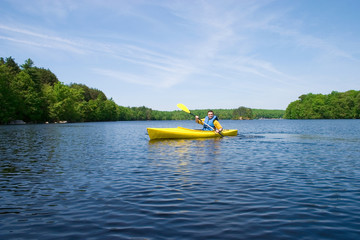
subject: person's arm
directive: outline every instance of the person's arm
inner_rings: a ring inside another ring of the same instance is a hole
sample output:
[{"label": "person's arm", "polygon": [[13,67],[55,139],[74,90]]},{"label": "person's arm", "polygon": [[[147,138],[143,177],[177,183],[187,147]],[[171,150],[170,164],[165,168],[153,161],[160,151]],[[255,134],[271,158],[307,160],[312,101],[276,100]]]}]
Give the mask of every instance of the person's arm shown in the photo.
[{"label": "person's arm", "polygon": [[198,116],[195,116],[195,119],[196,123],[203,125],[205,123],[203,123],[205,119],[201,119],[201,121]]},{"label": "person's arm", "polygon": [[214,123],[215,127],[217,132],[219,132],[223,131],[223,129],[221,125],[218,120],[215,120]]}]

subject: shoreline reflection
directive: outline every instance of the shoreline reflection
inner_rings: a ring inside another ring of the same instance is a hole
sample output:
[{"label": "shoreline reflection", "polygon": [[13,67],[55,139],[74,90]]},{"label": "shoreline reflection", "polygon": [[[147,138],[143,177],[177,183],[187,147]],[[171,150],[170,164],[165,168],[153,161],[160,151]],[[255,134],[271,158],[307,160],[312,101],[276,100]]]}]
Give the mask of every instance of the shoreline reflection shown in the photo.
[{"label": "shoreline reflection", "polygon": [[[209,139],[194,139],[150,140],[148,146],[148,159],[152,162],[150,163],[160,167],[166,166],[183,175],[187,175],[188,172],[194,172],[193,168],[199,168],[199,166],[203,166],[204,168],[212,168],[211,173],[215,167],[215,172],[218,172],[218,162],[220,161],[221,151],[221,138],[211,138]],[[208,165],[208,167],[204,167],[204,166]]]}]

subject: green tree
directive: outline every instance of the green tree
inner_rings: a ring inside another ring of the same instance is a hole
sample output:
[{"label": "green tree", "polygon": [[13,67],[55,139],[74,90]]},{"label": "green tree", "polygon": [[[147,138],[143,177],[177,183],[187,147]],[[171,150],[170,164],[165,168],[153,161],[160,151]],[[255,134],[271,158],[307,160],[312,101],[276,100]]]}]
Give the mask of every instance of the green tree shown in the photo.
[{"label": "green tree", "polygon": [[238,108],[234,110],[233,111],[233,119],[253,119],[253,114],[251,109],[249,108],[243,107],[243,106]]},{"label": "green tree", "polygon": [[286,110],[285,118],[292,119],[344,119],[359,118],[359,104],[359,98],[360,91],[351,90],[346,92],[340,92],[334,91],[327,95],[318,94],[314,94],[310,93],[305,95],[301,95],[299,99],[289,104]]},{"label": "green tree", "polygon": [[55,74],[48,69],[34,67],[36,68],[34,68],[36,76],[39,81],[39,83],[43,85],[45,84],[49,84],[50,86],[54,86],[54,84],[59,82],[59,81]]},{"label": "green tree", "polygon": [[105,94],[101,91],[97,89],[93,88],[89,88],[89,87],[83,84],[71,83],[70,86],[71,88],[82,89],[85,101],[95,100],[99,98],[102,100],[107,100],[107,98]]},{"label": "green tree", "polygon": [[116,103],[111,99],[107,100],[105,100],[104,105],[104,110],[103,108],[104,116],[104,121],[114,121],[118,120],[119,116],[117,115],[119,115]]},{"label": "green tree", "polygon": [[123,121],[128,121],[132,120],[132,114],[133,114],[131,109],[128,107],[118,106],[118,120]]},{"label": "green tree", "polygon": [[12,88],[16,96],[15,102],[16,110],[16,118],[24,120],[26,122],[38,122],[42,120],[43,114],[42,102],[43,100],[41,92],[39,92],[36,85],[32,79],[30,75],[23,71],[22,71],[17,74],[14,82],[12,82]]},{"label": "green tree", "polygon": [[296,101],[290,103],[287,108],[285,112],[285,114],[284,118],[291,119],[299,119],[300,117],[300,111],[301,113],[300,104],[300,100],[296,100]]},{"label": "green tree", "polygon": [[359,90],[354,98],[354,109],[353,107],[354,118],[359,119],[360,119],[360,92]]},{"label": "green tree", "polygon": [[19,73],[20,73],[21,70],[17,63],[16,63],[14,58],[10,57],[9,57],[5,59],[5,64],[10,70],[11,74],[15,75]]},{"label": "green tree", "polygon": [[83,95],[82,91],[78,89],[74,89],[58,81],[54,86],[52,90],[47,92],[47,97],[49,100],[49,116],[51,120],[56,121],[69,121],[71,122],[82,121],[83,117]]},{"label": "green tree", "polygon": [[16,95],[13,90],[11,86],[11,84],[14,80],[15,76],[11,74],[10,70],[4,63],[4,62],[3,58],[0,62],[0,124],[5,124],[11,121],[11,120],[15,120],[16,100]]},{"label": "green tree", "polygon": [[29,57],[29,60],[28,58],[22,66],[21,64],[21,67],[23,70],[27,70],[33,68],[34,63]]}]

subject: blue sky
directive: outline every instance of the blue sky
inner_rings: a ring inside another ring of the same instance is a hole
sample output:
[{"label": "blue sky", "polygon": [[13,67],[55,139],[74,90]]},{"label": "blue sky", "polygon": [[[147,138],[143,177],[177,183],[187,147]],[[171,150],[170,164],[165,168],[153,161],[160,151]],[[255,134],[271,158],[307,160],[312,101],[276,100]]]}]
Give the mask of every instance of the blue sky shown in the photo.
[{"label": "blue sky", "polygon": [[144,106],[157,110],[177,110],[176,103],[183,103],[191,109],[230,109],[242,106],[266,109],[286,109],[287,105],[303,94],[312,93],[328,94],[334,91],[360,90],[360,0],[205,0],[201,1],[191,0],[33,0],[0,0],[0,56],[5,58],[11,56],[20,64],[30,57],[37,67],[49,69],[54,72],[60,81],[68,84],[72,82],[85,84],[90,87],[99,89],[121,106]]}]

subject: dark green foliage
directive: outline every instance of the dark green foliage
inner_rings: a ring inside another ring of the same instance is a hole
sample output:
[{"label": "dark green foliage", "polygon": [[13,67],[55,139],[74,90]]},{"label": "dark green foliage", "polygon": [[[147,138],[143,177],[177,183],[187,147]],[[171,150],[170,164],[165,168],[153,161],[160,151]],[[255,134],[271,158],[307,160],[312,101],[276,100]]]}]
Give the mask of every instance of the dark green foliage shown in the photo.
[{"label": "dark green foliage", "polygon": [[83,84],[78,84],[74,83],[66,85],[58,81],[57,77],[49,70],[42,68],[35,67],[32,59],[27,59],[24,64],[20,68],[13,58],[0,58],[0,124],[6,124],[13,120],[22,120],[33,123],[67,121],[71,122],[94,121],[140,120],[149,120],[154,119],[152,115],[152,109],[144,107],[125,107],[119,106],[111,99],[107,99],[106,95],[101,91],[97,89],[91,88]]},{"label": "dark green foliage", "polygon": [[360,91],[350,90],[346,92],[338,92],[334,91],[330,94],[326,95],[320,94],[314,94],[310,93],[306,95],[301,95],[299,99],[289,104],[286,110],[285,118],[290,119],[360,119]]},{"label": "dark green foliage", "polygon": [[[179,110],[175,111],[159,111],[153,110],[144,106],[140,107],[128,107],[118,106],[112,99],[108,99],[103,92],[97,89],[91,88],[83,84],[74,83],[67,85],[60,82],[55,75],[50,70],[36,67],[31,59],[27,59],[23,65],[19,66],[12,57],[7,58],[0,58],[0,124],[6,124],[13,120],[22,120],[33,123],[67,121],[71,122],[94,121],[118,121],[141,120],[191,120],[195,119],[191,115]],[[250,119],[259,117],[267,117],[265,110],[255,110],[243,107],[236,109],[214,109],[214,113],[221,119],[239,119],[240,116],[244,119]],[[207,115],[208,110],[194,110],[191,112],[203,118]],[[271,117],[283,116],[279,115],[271,115]]]},{"label": "dark green foliage", "polygon": [[52,86],[56,83],[58,83],[59,82],[57,78],[54,73],[53,73],[48,69],[40,68],[32,66],[35,65],[31,59],[27,59],[23,65],[21,65],[22,70],[26,72],[30,75],[34,82],[35,82],[40,86],[44,84],[48,84]]},{"label": "dark green foliage", "polygon": [[58,81],[52,88],[48,89],[47,94],[49,114],[49,121],[62,121],[64,120],[73,122],[77,122],[83,120],[83,110],[82,112],[83,98],[82,91],[77,89],[70,88],[70,87]]},{"label": "dark green foliage", "polygon": [[47,84],[51,86],[53,86],[57,83],[59,82],[59,81],[54,73],[52,73],[49,69],[39,68],[38,68],[34,67],[36,76],[37,77],[40,84]]},{"label": "dark green foliage", "polygon": [[42,101],[43,103],[43,97],[42,92],[38,90],[38,86],[33,80],[29,74],[24,71],[22,71],[16,75],[15,79],[16,80],[12,82],[11,87],[15,95],[14,101],[16,108],[16,114],[17,118],[25,121],[26,122],[38,122],[42,120],[43,114],[43,110],[44,112]]},{"label": "dark green foliage", "polygon": [[99,98],[103,100],[107,100],[106,96],[105,95],[102,91],[98,90],[99,89],[90,88],[87,86],[83,84],[71,83],[70,86],[72,88],[78,89],[82,89],[85,102],[86,101],[95,100]]},{"label": "dark green foliage", "polygon": [[[29,122],[42,122],[46,114],[46,107],[41,89],[42,85],[33,76],[31,67],[21,70],[15,61],[10,57],[5,60],[1,59],[0,62],[0,79],[1,91],[0,98],[1,108],[0,122],[3,124],[13,120],[20,119]],[[29,66],[31,62],[27,62]]]},{"label": "dark green foliage", "polygon": [[0,124],[3,124],[15,119],[14,118],[16,109],[14,104],[12,103],[16,102],[16,95],[11,85],[13,81],[14,77],[9,67],[8,68],[3,61],[1,65],[1,61],[4,59],[0,59]]},{"label": "dark green foliage", "polygon": [[14,75],[18,74],[21,70],[17,63],[14,61],[16,60],[11,57],[6,58],[4,62],[3,57],[2,60],[0,62],[3,62],[9,69],[10,73]]},{"label": "dark green foliage", "polygon": [[249,108],[243,107],[243,106],[238,108],[234,110],[233,111],[233,119],[246,120],[253,119],[253,113],[251,109]]},{"label": "dark green foliage", "polygon": [[6,124],[13,120],[21,120],[34,123],[50,121],[50,122],[65,121],[77,122],[80,121],[99,121],[118,120],[120,111],[118,106],[114,103],[112,99],[108,100],[103,92],[99,90],[90,88],[81,84],[73,84],[69,86],[59,82],[56,76],[49,70],[42,68],[35,67],[32,59],[27,59],[24,64],[20,68],[13,58],[11,57],[5,59],[0,57],[0,103],[1,107],[0,116],[0,124]]}]

